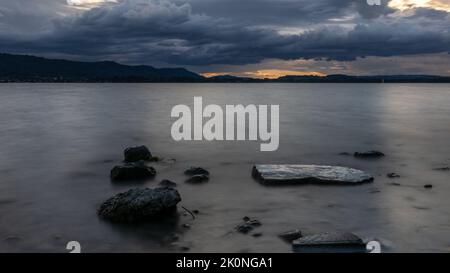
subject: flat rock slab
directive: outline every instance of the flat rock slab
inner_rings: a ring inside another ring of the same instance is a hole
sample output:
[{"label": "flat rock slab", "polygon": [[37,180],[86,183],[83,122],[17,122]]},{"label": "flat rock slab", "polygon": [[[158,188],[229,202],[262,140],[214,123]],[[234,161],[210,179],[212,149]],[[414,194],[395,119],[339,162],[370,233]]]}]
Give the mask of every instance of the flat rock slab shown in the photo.
[{"label": "flat rock slab", "polygon": [[271,185],[302,184],[312,183],[317,184],[339,184],[348,185],[364,183],[373,181],[374,177],[369,174],[359,170],[351,168],[335,166],[305,165],[254,165],[252,174],[254,178],[258,179],[261,183]]},{"label": "flat rock slab", "polygon": [[352,233],[342,233],[336,232],[334,233],[323,233],[311,235],[300,238],[296,240],[292,243],[294,251],[299,252],[365,252],[365,246],[361,238]]}]

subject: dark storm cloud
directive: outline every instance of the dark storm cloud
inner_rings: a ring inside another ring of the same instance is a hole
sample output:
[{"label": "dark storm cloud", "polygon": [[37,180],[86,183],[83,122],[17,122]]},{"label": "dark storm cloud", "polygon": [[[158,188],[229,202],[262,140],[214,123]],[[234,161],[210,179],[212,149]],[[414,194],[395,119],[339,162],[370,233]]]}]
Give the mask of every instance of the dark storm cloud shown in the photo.
[{"label": "dark storm cloud", "polygon": [[[13,13],[15,9],[1,3],[2,13],[8,9],[8,20],[1,19],[0,47],[6,51],[72,56],[84,59],[110,59],[131,63],[138,63],[182,65],[239,64],[256,63],[269,58],[275,58],[287,60],[301,58],[312,59],[353,60],[358,57],[371,56],[395,56],[400,55],[448,52],[450,48],[450,19],[448,13],[419,8],[414,15],[396,17],[391,15],[393,11],[385,6],[375,8],[367,6],[366,1],[333,0],[298,1],[282,0],[249,0],[245,1],[227,0],[214,0],[208,1],[192,0],[185,2],[180,0],[168,1],[123,0],[119,4],[103,6],[85,11],[67,12],[60,16],[44,9],[40,12],[32,13],[37,16],[29,21],[24,17]],[[296,26],[301,34],[280,34],[279,29]],[[24,20],[25,27],[12,26],[14,32],[6,27],[14,21]],[[61,1],[46,1],[48,6],[61,9]],[[24,31],[30,23],[32,31]],[[24,9],[18,8],[19,13]]]}]

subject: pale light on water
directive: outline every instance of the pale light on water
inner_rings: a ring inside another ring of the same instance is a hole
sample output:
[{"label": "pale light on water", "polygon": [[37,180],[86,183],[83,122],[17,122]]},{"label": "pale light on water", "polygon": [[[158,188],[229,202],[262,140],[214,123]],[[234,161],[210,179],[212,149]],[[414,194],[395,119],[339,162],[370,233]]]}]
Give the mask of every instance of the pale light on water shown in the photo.
[{"label": "pale light on water", "polygon": [[[278,238],[276,234],[299,227],[305,234],[332,231],[351,231],[368,240],[380,240],[384,251],[449,251],[450,221],[450,172],[432,170],[450,164],[450,85],[446,84],[1,84],[0,89],[0,141],[2,159],[0,165],[0,252],[42,251],[65,252],[67,241],[79,241],[84,252],[112,251],[139,252],[179,251],[179,246],[169,243],[173,232],[180,235],[179,243],[199,252],[291,252],[291,247]],[[205,141],[177,142],[172,140],[170,110],[177,104],[193,105],[193,96],[202,96],[206,104],[280,105],[280,146],[277,152],[259,152],[259,142],[211,142]],[[118,226],[98,219],[95,211],[101,202],[115,193],[134,187],[153,187],[166,178],[177,182],[183,200],[181,206],[201,211],[194,221],[181,210],[178,222],[154,223],[137,227]],[[251,178],[251,168],[254,163],[288,163],[342,165],[367,171],[375,176],[375,183],[352,187],[326,186],[264,187]],[[109,170],[121,161],[124,147],[146,144],[156,156],[177,160],[155,164],[158,174],[155,180],[140,184],[112,184],[109,179]],[[183,170],[196,165],[208,168],[211,173],[210,183],[201,185],[184,184]],[[256,230],[264,235],[258,238],[231,232],[244,216],[256,218],[264,224]],[[380,149],[387,157],[375,161],[359,160],[339,153]],[[402,178],[388,179],[386,173],[399,173]],[[181,228],[182,223],[193,224],[190,229]],[[433,184],[433,189],[424,189],[424,184]]]}]

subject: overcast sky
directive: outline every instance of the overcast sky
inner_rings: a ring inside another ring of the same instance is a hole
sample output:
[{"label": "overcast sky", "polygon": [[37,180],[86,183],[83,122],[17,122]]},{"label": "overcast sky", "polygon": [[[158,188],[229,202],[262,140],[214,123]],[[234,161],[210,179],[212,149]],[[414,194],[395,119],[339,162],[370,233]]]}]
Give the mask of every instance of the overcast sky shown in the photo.
[{"label": "overcast sky", "polygon": [[0,0],[0,52],[28,54],[88,61],[112,60],[128,64],[145,64],[161,67],[181,66],[206,75],[227,74],[256,77],[272,77],[289,74],[334,74],[338,73],[371,75],[376,74],[429,74],[450,75],[450,0],[382,0],[382,6],[369,6],[366,0],[38,0]]}]

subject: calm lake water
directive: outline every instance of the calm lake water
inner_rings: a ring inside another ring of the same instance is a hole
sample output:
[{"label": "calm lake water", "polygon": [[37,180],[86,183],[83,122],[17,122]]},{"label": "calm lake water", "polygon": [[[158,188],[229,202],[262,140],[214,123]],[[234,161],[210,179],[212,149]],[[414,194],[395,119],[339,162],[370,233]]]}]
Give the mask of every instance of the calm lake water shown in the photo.
[{"label": "calm lake water", "polygon": [[[277,238],[277,233],[298,227],[305,234],[335,231],[351,231],[366,240],[379,240],[386,252],[450,252],[450,172],[432,169],[450,165],[450,85],[446,84],[0,84],[0,252],[66,252],[66,242],[75,240],[81,242],[82,252],[178,252],[181,246],[187,246],[194,252],[292,252],[291,246]],[[193,96],[202,96],[205,104],[280,104],[280,146],[277,152],[259,152],[259,142],[174,142],[170,136],[172,106],[179,104],[193,105]],[[96,210],[102,202],[114,194],[135,187],[155,187],[162,178],[176,181],[183,200],[179,205],[179,217],[176,222],[153,223],[135,226],[122,226],[103,221],[97,217]],[[341,165],[360,169],[375,175],[374,183],[358,186],[314,186],[266,187],[251,179],[251,168],[254,163],[287,163]],[[122,161],[124,147],[146,144],[154,154],[167,160],[153,165],[158,171],[156,179],[139,184],[114,184],[109,181],[109,170]],[[211,173],[210,183],[201,185],[184,184],[184,169],[196,165],[208,168]],[[255,230],[264,234],[259,238],[231,232],[245,215],[259,220],[264,224]],[[338,153],[380,149],[387,157],[377,160],[361,160]],[[180,206],[200,211],[195,220],[184,215]],[[385,175],[392,172],[400,174],[402,178],[390,179]],[[172,244],[173,232],[179,235],[178,243]],[[433,184],[433,189],[425,189],[424,184]],[[192,225],[190,229],[182,228],[185,223]]]}]

